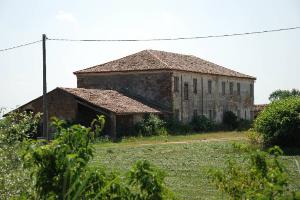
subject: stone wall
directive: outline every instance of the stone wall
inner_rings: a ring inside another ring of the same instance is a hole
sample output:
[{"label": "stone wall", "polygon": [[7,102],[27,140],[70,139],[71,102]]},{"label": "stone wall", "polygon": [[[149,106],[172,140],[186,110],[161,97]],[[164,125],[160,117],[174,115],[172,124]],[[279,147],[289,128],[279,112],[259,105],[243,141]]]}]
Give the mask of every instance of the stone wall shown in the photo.
[{"label": "stone wall", "polygon": [[86,74],[87,75],[81,74],[77,75],[77,87],[82,88],[107,89],[112,89],[117,90],[126,94],[130,96],[137,97],[138,99],[145,100],[167,109],[171,110],[172,106],[172,89],[171,91],[172,83],[172,73],[165,71],[155,72],[132,72],[120,73],[116,72],[112,73]]},{"label": "stone wall", "polygon": [[[70,121],[74,121],[76,120],[77,110],[77,103],[73,96],[59,89],[55,89],[53,90],[47,94],[48,110],[48,117],[49,121],[54,116],[64,120]],[[39,112],[43,112],[43,101],[42,97],[40,97],[20,107],[19,109],[23,111],[25,110],[29,110],[35,113]]]},{"label": "stone wall", "polygon": [[[196,111],[198,116],[202,114],[208,117],[219,123],[222,122],[223,112],[226,111],[232,111],[241,118],[249,120],[253,120],[253,115],[254,97],[250,95],[250,84],[252,84],[254,89],[254,80],[222,76],[210,75],[188,72],[174,72],[173,76],[172,91],[174,91],[174,78],[179,77],[179,91],[173,93],[173,112],[179,114],[178,118],[180,121],[187,122],[191,121]],[[185,82],[188,86],[188,100],[184,100],[184,86]],[[197,93],[194,93],[193,89],[193,79],[197,79]],[[211,80],[211,95],[208,91],[208,81]],[[225,82],[225,96],[222,92],[222,82]],[[230,94],[230,82],[233,82],[233,94]],[[240,96],[237,91],[237,83],[240,83]]]}]

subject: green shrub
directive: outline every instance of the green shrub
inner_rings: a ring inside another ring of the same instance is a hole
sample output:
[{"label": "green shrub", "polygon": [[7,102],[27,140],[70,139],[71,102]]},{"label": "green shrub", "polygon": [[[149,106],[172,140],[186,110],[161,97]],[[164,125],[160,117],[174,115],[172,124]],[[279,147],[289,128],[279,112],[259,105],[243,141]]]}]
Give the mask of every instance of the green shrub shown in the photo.
[{"label": "green shrub", "polygon": [[238,123],[236,130],[239,131],[245,131],[249,130],[252,126],[252,122],[248,120],[243,119],[240,119],[239,118]]},{"label": "green shrub", "polygon": [[0,140],[5,143],[7,144],[11,144],[17,141],[21,141],[25,139],[31,138],[35,138],[37,135],[37,128],[39,124],[41,118],[41,114],[39,113],[35,115],[31,112],[28,112],[30,113],[23,111],[25,112],[12,112],[7,115],[7,116],[0,120]]},{"label": "green shrub", "polygon": [[236,129],[238,126],[238,119],[236,115],[231,111],[227,111],[223,113],[223,123],[226,127],[227,129],[232,130]]},{"label": "green shrub", "polygon": [[141,121],[135,125],[136,132],[141,135],[147,136],[158,135],[163,135],[167,133],[165,125],[167,124],[157,116],[152,114],[151,114],[147,116],[146,116],[144,120]]},{"label": "green shrub", "polygon": [[130,186],[132,187],[132,191],[139,191],[136,193],[134,193],[134,199],[139,199],[156,200],[169,199],[173,199],[173,195],[172,194],[167,188],[164,182],[165,175],[166,174],[149,163],[151,162],[144,160],[142,161],[137,161],[133,166],[128,174],[127,178]]},{"label": "green shrub", "polygon": [[295,199],[299,198],[299,192],[290,191],[288,185],[288,176],[284,166],[279,160],[279,156],[283,153],[279,147],[275,147],[269,150],[269,153],[258,150],[254,151],[252,150],[246,151],[242,145],[243,152],[248,152],[248,157],[243,164],[234,160],[228,160],[226,168],[222,170],[211,169],[209,172],[211,181],[215,184],[218,189],[229,195],[230,199]]},{"label": "green shrub", "polygon": [[186,134],[192,132],[193,129],[191,125],[190,124],[186,124],[178,121],[174,119],[168,119],[166,123],[167,131],[170,134],[176,135],[177,134]]},{"label": "green shrub", "polygon": [[94,134],[91,129],[77,124],[67,128],[61,126],[65,123],[56,121],[56,138],[48,144],[42,145],[31,144],[23,156],[27,168],[31,169],[34,182],[35,182],[35,191],[31,195],[27,195],[26,198],[39,199],[129,199],[135,199],[139,200],[148,199],[169,199],[173,197],[165,185],[163,173],[153,166],[147,161],[138,161],[132,168],[128,174],[128,176],[122,177],[114,173],[107,173],[103,168],[89,168],[88,163],[93,156],[94,151],[91,145],[91,135]]},{"label": "green shrub", "polygon": [[190,124],[193,130],[197,132],[211,131],[215,127],[214,122],[210,120],[206,117],[203,115],[195,117],[194,117]]},{"label": "green shrub", "polygon": [[257,133],[255,130],[251,129],[247,131],[247,134],[246,132],[247,137],[252,145],[259,145],[259,147],[262,143],[262,139],[261,134]]},{"label": "green shrub", "polygon": [[32,182],[30,176],[30,170],[23,170],[23,163],[21,157],[21,153],[26,146],[28,138],[29,138],[36,134],[37,125],[40,119],[40,114],[34,115],[31,113],[22,112],[22,113],[14,112],[9,114],[5,117],[0,120],[0,199],[15,199],[18,197],[31,193],[32,189]]},{"label": "green shrub", "polygon": [[273,102],[260,113],[256,119],[254,123],[254,129],[261,134],[263,139],[263,143],[266,145],[294,146],[300,146],[300,97],[289,97],[282,100],[278,100]]}]

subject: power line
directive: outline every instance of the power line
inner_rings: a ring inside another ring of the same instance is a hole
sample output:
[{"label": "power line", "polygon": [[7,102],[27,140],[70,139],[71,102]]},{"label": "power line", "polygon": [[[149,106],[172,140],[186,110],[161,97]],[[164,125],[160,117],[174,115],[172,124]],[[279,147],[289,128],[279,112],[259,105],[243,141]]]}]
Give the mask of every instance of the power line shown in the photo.
[{"label": "power line", "polygon": [[229,37],[238,36],[260,34],[274,32],[287,31],[291,30],[300,29],[300,26],[296,27],[294,27],[275,29],[249,32],[237,33],[228,34],[216,35],[197,36],[191,37],[187,37],[167,38],[160,38],[140,39],[77,39],[57,38],[48,38],[48,40],[60,41],[75,42],[139,42],[158,41],[165,41],[184,40],[204,39],[211,38]]},{"label": "power line", "polygon": [[0,49],[0,52],[5,51],[6,51],[18,48],[31,45],[37,43],[41,42],[43,40],[39,40],[35,41],[23,44],[11,47],[3,49]]},{"label": "power line", "polygon": [[[275,29],[249,32],[237,33],[228,34],[214,35],[199,36],[189,37],[166,38],[160,38],[140,39],[78,39],[58,38],[47,38],[47,40],[59,41],[76,42],[138,42],[159,41],[165,41],[186,40],[203,39],[212,38],[231,37],[236,36],[251,35],[256,34],[260,34],[274,32],[287,31],[291,30],[300,29],[300,26],[296,26],[298,27],[294,27]],[[18,48],[31,45],[37,43],[42,42],[42,40],[38,40],[36,41],[35,41],[19,45],[3,49],[0,49],[0,52],[5,51],[6,51]]]}]

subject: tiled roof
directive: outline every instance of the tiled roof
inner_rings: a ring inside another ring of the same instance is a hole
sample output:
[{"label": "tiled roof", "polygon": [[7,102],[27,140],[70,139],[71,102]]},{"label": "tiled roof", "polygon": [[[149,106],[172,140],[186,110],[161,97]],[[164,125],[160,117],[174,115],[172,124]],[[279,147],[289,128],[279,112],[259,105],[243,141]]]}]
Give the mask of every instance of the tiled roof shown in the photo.
[{"label": "tiled roof", "polygon": [[244,78],[255,79],[257,78],[244,74],[240,73],[218,65],[194,56],[190,55],[186,55],[161,51],[153,50],[144,50],[139,52],[116,60],[85,69],[74,72],[74,74],[91,73],[117,72],[136,71],[164,70],[176,70],[209,74],[237,77]]},{"label": "tiled roof", "polygon": [[58,88],[73,95],[83,100],[101,108],[103,108],[116,113],[118,114],[135,113],[160,113],[160,111],[150,107],[142,103],[124,95],[114,90],[104,90],[94,89],[74,88]]}]

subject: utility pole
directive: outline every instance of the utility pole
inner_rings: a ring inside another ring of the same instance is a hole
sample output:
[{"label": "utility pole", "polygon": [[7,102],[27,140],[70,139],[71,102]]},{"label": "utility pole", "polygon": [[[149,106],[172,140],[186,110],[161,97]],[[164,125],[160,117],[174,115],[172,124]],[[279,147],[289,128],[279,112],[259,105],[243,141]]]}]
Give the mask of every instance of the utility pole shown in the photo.
[{"label": "utility pole", "polygon": [[48,128],[48,113],[47,96],[47,90],[46,73],[46,40],[47,38],[45,34],[42,35],[42,39],[43,57],[43,137],[48,139],[49,141]]}]

